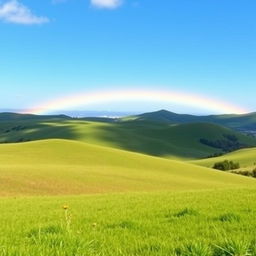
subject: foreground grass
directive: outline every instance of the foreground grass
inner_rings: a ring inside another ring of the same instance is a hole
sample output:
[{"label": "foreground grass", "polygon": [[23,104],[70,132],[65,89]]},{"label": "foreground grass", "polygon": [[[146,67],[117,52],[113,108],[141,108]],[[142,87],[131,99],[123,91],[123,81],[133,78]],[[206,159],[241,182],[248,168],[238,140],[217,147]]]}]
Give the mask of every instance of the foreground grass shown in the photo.
[{"label": "foreground grass", "polygon": [[[61,256],[108,256],[163,255],[206,256],[237,255],[241,256],[256,255],[255,246],[256,236],[255,232],[256,226],[255,218],[256,210],[256,189],[238,189],[234,190],[218,190],[194,192],[174,192],[134,193],[110,195],[100,195],[64,197],[5,198],[0,200],[1,215],[0,222],[0,255],[7,256],[25,256],[29,255],[38,256],[56,255]],[[68,209],[63,209],[63,205],[68,205]]]}]

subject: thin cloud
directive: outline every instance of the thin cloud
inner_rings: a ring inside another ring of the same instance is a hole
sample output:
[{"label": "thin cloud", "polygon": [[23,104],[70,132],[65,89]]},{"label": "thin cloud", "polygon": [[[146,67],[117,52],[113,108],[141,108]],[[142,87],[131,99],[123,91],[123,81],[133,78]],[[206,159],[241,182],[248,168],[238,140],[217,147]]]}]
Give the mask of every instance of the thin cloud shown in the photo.
[{"label": "thin cloud", "polygon": [[122,4],[122,0],[91,0],[91,4],[96,7],[101,8],[114,9],[118,7]]},{"label": "thin cloud", "polygon": [[58,4],[67,2],[69,0],[52,0],[52,4]]},{"label": "thin cloud", "polygon": [[26,25],[41,24],[49,22],[49,19],[46,17],[37,16],[34,14],[32,12],[29,8],[24,5],[17,0],[11,0],[1,5],[0,6],[0,20],[10,23],[21,24]]}]

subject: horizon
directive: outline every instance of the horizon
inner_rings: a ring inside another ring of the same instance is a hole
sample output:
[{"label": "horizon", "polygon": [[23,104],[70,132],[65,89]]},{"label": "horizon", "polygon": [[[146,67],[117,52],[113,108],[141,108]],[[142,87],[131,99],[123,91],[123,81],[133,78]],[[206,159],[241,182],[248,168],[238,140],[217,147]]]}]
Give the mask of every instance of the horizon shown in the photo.
[{"label": "horizon", "polygon": [[24,113],[24,110],[4,109],[0,109],[0,114],[8,113],[9,114],[31,115],[40,116],[49,116],[60,115],[58,116],[64,115],[73,118],[89,118],[93,117],[98,118],[105,118],[116,119],[124,117],[132,116],[141,115],[149,113],[156,113],[164,111],[167,112],[174,114],[181,115],[188,115],[201,117],[208,116],[214,116],[231,115],[235,115],[239,116],[255,114],[256,112],[251,112],[240,114],[233,113],[213,114],[201,114],[186,112],[181,112],[183,113],[176,112],[166,109],[156,109],[152,111],[128,111],[124,112],[120,111],[102,110],[61,110],[46,114],[42,114]]}]

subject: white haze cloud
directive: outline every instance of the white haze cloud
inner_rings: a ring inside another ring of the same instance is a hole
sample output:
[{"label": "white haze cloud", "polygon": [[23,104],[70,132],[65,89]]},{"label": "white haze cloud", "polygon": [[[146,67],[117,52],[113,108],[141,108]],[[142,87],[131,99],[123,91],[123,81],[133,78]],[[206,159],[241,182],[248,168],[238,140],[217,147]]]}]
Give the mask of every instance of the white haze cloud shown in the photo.
[{"label": "white haze cloud", "polygon": [[5,22],[19,24],[30,25],[37,24],[41,24],[49,22],[49,19],[46,17],[38,16],[32,13],[32,11],[27,7],[21,3],[17,0],[10,0],[1,5],[0,6],[0,20],[4,21]]},{"label": "white haze cloud", "polygon": [[114,9],[118,7],[122,4],[122,0],[91,0],[91,4],[96,7],[101,8],[103,8]]}]

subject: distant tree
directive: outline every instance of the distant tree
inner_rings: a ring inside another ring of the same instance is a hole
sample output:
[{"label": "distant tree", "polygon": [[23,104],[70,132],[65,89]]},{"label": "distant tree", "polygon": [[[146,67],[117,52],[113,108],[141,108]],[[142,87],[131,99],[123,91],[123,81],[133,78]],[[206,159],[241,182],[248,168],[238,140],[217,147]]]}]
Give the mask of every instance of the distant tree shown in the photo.
[{"label": "distant tree", "polygon": [[232,134],[223,134],[223,138],[224,137],[229,140],[234,142],[238,142],[238,138],[234,135]]},{"label": "distant tree", "polygon": [[232,173],[246,176],[254,178],[256,178],[256,169],[255,169],[251,171],[249,170],[238,170],[232,171]]},{"label": "distant tree", "polygon": [[223,153],[218,153],[220,152],[209,155],[205,157],[206,159],[209,158],[213,158],[217,157],[222,156],[225,154]]},{"label": "distant tree", "polygon": [[201,138],[199,141],[203,144],[214,148],[220,149],[224,152],[230,152],[239,149],[244,148],[249,146],[239,142],[238,138],[234,135],[230,134],[223,134],[223,138],[222,138],[215,140],[210,140],[205,138]]},{"label": "distant tree", "polygon": [[252,172],[252,177],[256,178],[256,170],[255,168]]},{"label": "distant tree", "polygon": [[225,161],[215,163],[213,167],[215,169],[221,170],[224,171],[239,169],[240,168],[240,164],[238,163],[234,163],[233,161],[223,160]]}]

